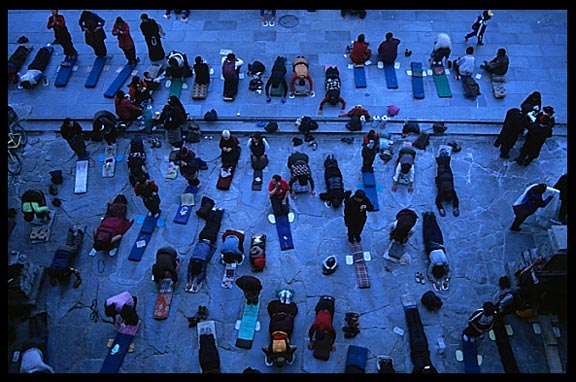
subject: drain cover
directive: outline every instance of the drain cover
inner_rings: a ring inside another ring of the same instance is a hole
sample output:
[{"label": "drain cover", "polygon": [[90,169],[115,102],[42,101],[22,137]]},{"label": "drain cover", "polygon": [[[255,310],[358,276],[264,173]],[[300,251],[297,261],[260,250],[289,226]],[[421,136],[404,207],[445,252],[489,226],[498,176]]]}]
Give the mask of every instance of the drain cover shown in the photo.
[{"label": "drain cover", "polygon": [[279,18],[279,24],[284,27],[287,28],[293,28],[299,24],[299,18],[293,15],[284,15]]}]

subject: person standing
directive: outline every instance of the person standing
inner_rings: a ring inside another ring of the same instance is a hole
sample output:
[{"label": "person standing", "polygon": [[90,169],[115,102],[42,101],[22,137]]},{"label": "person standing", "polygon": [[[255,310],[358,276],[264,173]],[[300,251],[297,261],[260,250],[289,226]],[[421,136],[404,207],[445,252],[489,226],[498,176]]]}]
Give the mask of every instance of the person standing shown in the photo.
[{"label": "person standing", "polygon": [[525,167],[529,165],[534,159],[538,158],[542,147],[548,137],[551,137],[553,133],[553,128],[555,124],[555,120],[553,116],[555,110],[550,106],[546,106],[541,113],[536,116],[536,121],[529,126],[524,143],[516,160],[517,163]]},{"label": "person standing", "polygon": [[161,25],[157,23],[154,19],[150,18],[147,13],[142,13],[140,17],[141,21],[140,28],[143,35],[148,49],[149,57],[151,61],[156,61],[163,60],[166,55],[164,49],[162,45],[161,38],[165,36],[165,33]]},{"label": "person standing", "polygon": [[394,64],[397,57],[397,53],[399,44],[400,44],[400,40],[394,37],[392,32],[388,32],[385,37],[386,39],[379,45],[378,50],[379,57],[384,64]]},{"label": "person standing", "polygon": [[106,35],[104,30],[105,20],[95,13],[88,11],[82,11],[79,21],[79,25],[85,35],[85,40],[86,44],[92,47],[96,56],[101,57],[105,57],[107,54],[107,48],[105,44]]},{"label": "person standing", "polygon": [[500,147],[500,158],[506,159],[510,158],[509,153],[516,143],[519,137],[529,125],[529,120],[527,116],[523,114],[519,108],[512,108],[507,111],[503,126],[499,134],[494,143],[494,147]]},{"label": "person standing", "polygon": [[352,196],[350,191],[347,191],[347,196],[345,200],[344,211],[344,221],[347,228],[348,239],[351,244],[355,242],[360,243],[361,239],[361,235],[367,219],[367,211],[374,211],[374,206],[368,198],[363,190],[357,190]]},{"label": "person standing", "polygon": [[260,10],[260,16],[262,23],[263,26],[266,27],[268,26],[273,27],[275,26],[275,22],[276,10]]},{"label": "person standing", "polygon": [[244,63],[242,59],[236,57],[235,53],[230,52],[223,60],[222,65],[222,75],[224,79],[224,85],[223,96],[225,101],[233,101],[238,92],[239,75],[241,66]]},{"label": "person standing", "polygon": [[143,200],[144,204],[148,211],[148,216],[152,216],[157,220],[161,214],[160,205],[161,200],[158,193],[159,189],[156,183],[152,180],[148,179],[144,176],[142,176],[135,185],[134,189],[136,196],[140,196]]},{"label": "person standing", "polygon": [[515,216],[515,218],[510,228],[511,231],[521,231],[520,225],[530,216],[534,214],[539,208],[544,208],[550,203],[553,198],[553,195],[549,195],[544,201],[543,196],[547,189],[547,185],[544,183],[539,183],[528,187],[513,204],[513,209]]},{"label": "person standing", "polygon": [[566,173],[560,176],[560,177],[553,187],[554,188],[560,191],[559,198],[561,202],[560,208],[558,214],[558,218],[563,224],[567,224],[567,192],[568,178]]},{"label": "person standing", "polygon": [[509,65],[509,59],[506,50],[503,48],[498,49],[497,54],[492,60],[488,62],[489,61],[484,60],[484,63],[480,65],[480,68],[491,74],[501,76],[505,75],[507,73]]},{"label": "person standing", "polygon": [[275,174],[270,181],[268,187],[269,196],[271,203],[274,216],[287,215],[290,210],[288,199],[290,188],[289,183],[278,174]]},{"label": "person standing", "polygon": [[139,60],[136,56],[136,51],[134,42],[130,32],[129,24],[124,21],[122,17],[118,16],[115,21],[112,31],[112,35],[117,36],[118,40],[119,47],[124,53],[129,65],[136,65]]},{"label": "person standing", "polygon": [[83,132],[81,125],[76,121],[71,118],[65,118],[60,128],[60,133],[62,137],[66,140],[72,150],[75,152],[79,159],[86,159],[88,156],[84,139],[82,134]]},{"label": "person standing", "polygon": [[60,14],[57,9],[51,9],[51,15],[48,19],[47,26],[48,29],[53,29],[55,38],[52,44],[59,44],[62,46],[64,53],[67,57],[72,57],[78,53],[76,49],[74,48],[72,40],[71,35],[66,25],[66,22],[64,16]]},{"label": "person standing", "polygon": [[139,317],[136,311],[137,297],[132,295],[127,290],[106,299],[104,309],[105,315],[112,318],[113,324],[116,324],[117,315],[120,315],[122,322],[126,325],[137,325],[139,321]]},{"label": "person standing", "polygon": [[369,47],[369,43],[365,41],[365,34],[359,34],[356,41],[353,42],[351,50],[349,56],[352,62],[357,65],[365,65],[368,60],[369,62],[372,52]]},{"label": "person standing", "polygon": [[367,172],[374,173],[373,163],[380,148],[380,133],[372,129],[363,137],[362,145],[362,149],[361,153],[362,155],[363,163],[361,171],[364,173]]},{"label": "person standing", "polygon": [[492,10],[486,10],[476,18],[472,25],[472,31],[465,36],[466,43],[471,37],[477,37],[477,45],[484,45],[483,41],[485,30],[486,30],[488,21],[492,18],[493,14]]}]

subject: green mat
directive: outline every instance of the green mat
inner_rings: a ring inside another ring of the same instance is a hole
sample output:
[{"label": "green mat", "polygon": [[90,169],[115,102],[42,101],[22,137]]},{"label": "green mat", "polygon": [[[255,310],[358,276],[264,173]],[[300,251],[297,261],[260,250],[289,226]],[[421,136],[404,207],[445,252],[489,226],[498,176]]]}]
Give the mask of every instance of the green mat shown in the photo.
[{"label": "green mat", "polygon": [[250,305],[245,302],[239,330],[238,331],[238,335],[236,343],[236,347],[247,349],[251,349],[253,340],[256,328],[259,310],[260,306],[261,298],[258,298],[258,305]]},{"label": "green mat", "polygon": [[280,84],[276,87],[272,86],[270,88],[270,96],[275,96],[280,97],[283,95],[283,91],[284,89],[282,84]]},{"label": "green mat", "polygon": [[452,93],[450,87],[447,76],[446,75],[443,66],[436,66],[432,68],[433,74],[433,78],[437,91],[438,96],[442,98],[452,97]]},{"label": "green mat", "polygon": [[180,98],[182,89],[183,83],[181,78],[172,78],[171,83],[169,91],[169,96],[167,97],[174,96]]}]

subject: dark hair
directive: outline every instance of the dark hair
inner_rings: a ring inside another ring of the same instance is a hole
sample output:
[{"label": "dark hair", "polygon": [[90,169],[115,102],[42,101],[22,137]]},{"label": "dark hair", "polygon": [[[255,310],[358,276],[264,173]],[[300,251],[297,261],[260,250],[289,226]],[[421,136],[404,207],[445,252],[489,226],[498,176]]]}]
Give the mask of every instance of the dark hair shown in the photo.
[{"label": "dark hair", "polygon": [[365,40],[365,35],[363,34],[359,34],[358,36],[358,40],[356,41],[360,42],[364,42]]},{"label": "dark hair", "polygon": [[235,60],[236,58],[235,54],[231,52],[229,53],[228,54],[226,58],[228,60]]},{"label": "dark hair", "polygon": [[127,305],[125,304],[122,308],[121,312],[121,316],[124,320],[126,325],[135,325],[139,322],[139,317],[135,310],[135,308]]},{"label": "dark hair", "polygon": [[105,243],[101,240],[95,240],[93,244],[93,248],[97,251],[102,251],[104,249],[105,245]]},{"label": "dark hair", "polygon": [[109,304],[111,305],[105,304],[104,311],[105,315],[109,317],[115,317],[116,313],[114,308],[114,304]]},{"label": "dark hair", "polygon": [[116,97],[120,98],[124,98],[125,97],[125,93],[124,91],[120,89],[120,91],[119,89],[116,93]]},{"label": "dark hair", "polygon": [[202,63],[203,61],[201,56],[196,56],[195,58],[195,62],[198,64]]},{"label": "dark hair", "polygon": [[392,38],[393,38],[393,34],[392,32],[388,32],[385,37],[386,37],[387,41],[388,40]]},{"label": "dark hair", "polygon": [[24,215],[24,220],[27,222],[31,222],[34,218],[34,213],[29,212],[25,212]]},{"label": "dark hair", "polygon": [[272,176],[272,179],[278,182],[282,180],[280,179],[282,179],[280,175],[276,174]]},{"label": "dark hair", "polygon": [[261,139],[262,136],[260,132],[256,132],[253,136],[253,138],[257,139]]},{"label": "dark hair", "polygon": [[483,304],[483,307],[484,315],[489,316],[491,316],[497,313],[497,308],[493,303],[488,301]]},{"label": "dark hair", "polygon": [[124,20],[119,16],[118,16],[115,21],[115,23],[119,24],[123,24],[124,22]]},{"label": "dark hair", "polygon": [[437,279],[444,277],[446,273],[443,265],[434,265],[432,268],[432,272],[433,276]]},{"label": "dark hair", "polygon": [[178,60],[177,62],[176,58],[172,57],[170,58],[169,58],[168,62],[169,66],[178,66]]},{"label": "dark hair", "polygon": [[498,48],[498,53],[496,53],[500,56],[505,56],[507,52],[506,51],[504,48],[500,48],[499,50]]},{"label": "dark hair", "polygon": [[402,164],[401,165],[401,172],[405,174],[409,172],[412,166],[410,163],[404,163]]},{"label": "dark hair", "polygon": [[472,46],[468,46],[470,47],[467,47],[466,52],[468,54],[473,54],[474,52],[474,48]]},{"label": "dark hair", "polygon": [[365,192],[364,191],[359,189],[359,190],[356,191],[354,195],[355,198],[365,198],[366,196]]},{"label": "dark hair", "polygon": [[142,13],[140,17],[142,21],[143,20],[147,20],[149,19],[148,14],[144,13]]}]

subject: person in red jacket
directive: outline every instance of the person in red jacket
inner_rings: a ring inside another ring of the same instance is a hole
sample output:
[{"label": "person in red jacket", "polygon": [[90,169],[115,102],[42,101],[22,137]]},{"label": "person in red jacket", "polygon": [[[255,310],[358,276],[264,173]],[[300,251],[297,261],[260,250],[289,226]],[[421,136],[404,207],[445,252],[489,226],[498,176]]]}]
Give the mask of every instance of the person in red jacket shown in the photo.
[{"label": "person in red jacket", "polygon": [[288,200],[289,193],[291,188],[288,182],[278,174],[275,174],[270,181],[268,187],[269,196],[270,198],[274,216],[287,215],[290,211]]},{"label": "person in red jacket", "polygon": [[134,103],[128,98],[123,90],[118,90],[116,94],[114,99],[115,109],[116,114],[120,120],[127,123],[131,123],[137,119],[142,115],[143,109],[142,107]]},{"label": "person in red jacket", "polygon": [[63,15],[59,14],[57,9],[51,9],[51,15],[48,19],[47,26],[48,29],[53,29],[55,39],[52,44],[59,44],[62,46],[64,53],[67,57],[71,57],[77,54],[77,50],[74,48],[71,36],[67,27],[65,19]]},{"label": "person in red jacket", "polygon": [[140,61],[136,56],[136,51],[134,42],[130,32],[129,24],[124,21],[119,15],[116,19],[111,34],[118,37],[118,44],[120,48],[124,53],[129,65],[135,65]]},{"label": "person in red jacket", "polygon": [[359,34],[357,40],[353,42],[351,50],[349,56],[351,60],[354,64],[360,65],[364,65],[370,58],[372,53],[371,49],[368,47],[369,45],[365,40],[365,34]]},{"label": "person in red jacket", "polygon": [[133,218],[130,220],[126,218],[127,210],[127,200],[125,196],[119,193],[112,202],[108,204],[106,213],[104,219],[100,222],[99,226],[94,229],[94,241],[90,256],[94,256],[98,251],[107,250],[110,256],[114,256],[116,253],[121,239],[134,222]]},{"label": "person in red jacket", "polygon": [[335,351],[335,346],[336,332],[333,326],[333,317],[335,309],[334,297],[330,296],[322,296],[315,307],[316,317],[314,322],[310,328],[308,333],[310,340],[308,346],[309,349],[314,349],[314,357],[319,359],[328,360],[330,351]]}]

